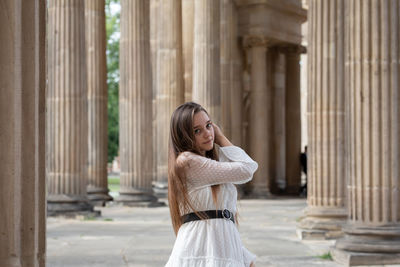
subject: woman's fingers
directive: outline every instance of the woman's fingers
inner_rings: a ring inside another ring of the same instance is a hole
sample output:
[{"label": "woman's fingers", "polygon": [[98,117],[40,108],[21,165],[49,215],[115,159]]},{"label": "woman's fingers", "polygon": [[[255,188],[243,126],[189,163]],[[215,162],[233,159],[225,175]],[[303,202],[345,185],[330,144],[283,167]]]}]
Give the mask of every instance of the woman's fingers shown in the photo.
[{"label": "woman's fingers", "polygon": [[220,134],[222,133],[219,127],[220,126],[215,125],[217,124],[212,123],[212,124],[214,128],[214,132]]}]

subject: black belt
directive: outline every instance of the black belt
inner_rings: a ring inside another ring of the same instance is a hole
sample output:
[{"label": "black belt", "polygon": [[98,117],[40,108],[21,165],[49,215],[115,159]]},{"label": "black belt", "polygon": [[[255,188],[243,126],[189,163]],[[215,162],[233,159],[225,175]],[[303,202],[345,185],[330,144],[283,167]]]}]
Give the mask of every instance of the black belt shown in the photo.
[{"label": "black belt", "polygon": [[[234,223],[235,223],[233,213],[226,209],[222,210],[210,210],[197,212],[202,215],[208,219],[215,219],[219,218],[223,219],[230,220]],[[197,214],[193,212],[194,213],[189,213],[182,216],[182,223],[186,223],[191,221],[202,220]]]}]

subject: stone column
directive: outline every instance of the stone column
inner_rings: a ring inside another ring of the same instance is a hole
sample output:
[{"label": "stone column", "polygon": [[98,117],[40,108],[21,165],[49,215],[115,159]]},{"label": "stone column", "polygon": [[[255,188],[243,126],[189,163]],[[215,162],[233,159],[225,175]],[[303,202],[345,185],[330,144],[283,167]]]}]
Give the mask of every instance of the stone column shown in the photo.
[{"label": "stone column", "polygon": [[268,101],[269,103],[268,94],[267,73],[267,40],[263,37],[253,36],[249,36],[244,38],[244,46],[248,48],[250,54],[251,64],[250,90],[249,125],[248,131],[249,137],[249,152],[252,158],[257,161],[259,166],[257,171],[254,175],[252,182],[252,190],[251,195],[262,198],[269,196],[270,192],[270,174],[270,160],[269,155],[270,145],[269,141],[270,137],[269,129],[270,121],[270,115],[267,111]]},{"label": "stone column", "polygon": [[230,100],[231,120],[230,124],[231,128],[231,142],[238,146],[242,146],[243,116],[243,93],[242,76],[243,70],[241,54],[239,46],[238,37],[238,21],[239,17],[237,7],[234,0],[228,5],[229,17],[228,23],[230,26],[230,32],[231,40],[230,44],[231,48],[231,56],[230,63],[229,72],[231,83],[231,95]]},{"label": "stone column", "polygon": [[105,0],[85,0],[85,26],[86,48],[87,70],[88,106],[88,184],[87,191],[89,200],[94,204],[104,205],[106,201],[112,200],[112,197],[108,195],[107,166],[108,157],[107,156],[107,145],[108,141],[107,132],[107,123],[108,119],[107,110],[107,76],[106,53],[105,5]]},{"label": "stone column", "polygon": [[195,1],[194,6],[194,39],[193,62],[193,100],[203,106],[208,112],[213,122],[217,124],[221,123],[221,104],[220,81],[220,31],[218,25],[220,25],[220,5],[219,1],[211,0],[204,0],[202,1]]},{"label": "stone column", "polygon": [[[156,92],[157,84],[156,80],[157,76],[157,60],[158,38],[158,33],[157,29],[158,25],[158,14],[159,0],[150,0],[150,49],[151,63],[152,97],[152,122],[153,132],[156,133],[157,129],[156,103]],[[153,160],[153,172],[152,176],[153,182],[153,189],[154,187],[154,183],[158,182],[157,181],[157,160]],[[153,134],[152,138],[153,146],[153,155],[157,154],[156,138],[157,138],[156,134]]]},{"label": "stone column", "polygon": [[45,53],[46,1],[42,0],[29,1],[19,0],[7,0],[2,2],[2,7],[0,11],[0,33],[2,37],[0,53],[0,134],[0,168],[1,172],[0,187],[1,218],[0,223],[0,266],[18,267],[45,266],[46,226],[45,135],[45,111],[46,57]]},{"label": "stone column", "polygon": [[363,2],[361,7],[359,1],[346,1],[346,28],[349,38],[346,43],[346,84],[348,88],[346,96],[349,100],[350,137],[349,142],[350,155],[348,191],[348,219],[344,227],[345,237],[337,241],[331,255],[336,261],[349,265],[369,265],[400,264],[400,161],[400,144],[399,140],[400,132],[400,54],[399,50],[400,44],[400,24],[399,17],[400,1],[383,1]]},{"label": "stone column", "polygon": [[194,36],[194,0],[182,0],[182,32],[183,62],[184,82],[184,86],[185,102],[192,101],[192,94],[193,82],[192,78],[193,70],[193,58]]},{"label": "stone column", "polygon": [[285,149],[286,149],[285,155],[286,159],[286,192],[290,194],[298,194],[301,184],[301,168],[300,164],[301,144],[301,114],[300,77],[300,55],[305,52],[304,46],[296,45],[285,47],[286,53],[286,82],[285,105],[286,110],[285,113],[285,121],[286,125],[285,129],[286,133],[285,135],[286,141]]},{"label": "stone column", "polygon": [[86,211],[90,211],[94,208],[88,203],[86,190],[87,184],[88,127],[85,47],[84,10],[84,2],[79,0],[67,0],[62,2],[51,0],[48,5],[48,77],[47,100],[47,118],[46,122],[47,132],[47,161],[46,165],[48,188],[48,215],[53,214]]},{"label": "stone column", "polygon": [[150,13],[148,0],[121,0],[121,27],[120,50],[120,90],[119,94],[120,116],[120,154],[121,158],[120,195],[116,200],[122,202],[127,205],[148,205],[157,200],[152,193],[153,155],[153,151],[152,136],[153,132],[152,125],[152,96],[150,50],[150,44],[149,40],[150,26],[149,15]]},{"label": "stone column", "polygon": [[241,62],[238,44],[238,17],[236,3],[232,0],[222,0],[220,3],[221,14],[220,35],[221,74],[220,78],[221,88],[221,125],[224,133],[236,146],[241,144],[242,105],[241,71]]},{"label": "stone column", "polygon": [[233,35],[233,29],[237,25],[232,25],[232,19],[234,4],[232,0],[221,0],[220,3],[220,78],[221,100],[221,129],[228,139],[231,139],[231,103],[232,85],[231,72],[232,48],[232,42],[237,39]]},{"label": "stone column", "polygon": [[274,54],[274,96],[273,100],[274,110],[274,128],[275,160],[275,181],[278,191],[284,191],[286,187],[286,122],[285,124],[286,108],[285,98],[286,90],[286,65],[285,54],[282,53],[279,48],[278,48]]},{"label": "stone column", "polygon": [[155,187],[159,190],[163,190],[165,197],[167,193],[168,177],[168,145],[170,129],[170,119],[173,112],[184,100],[184,89],[182,67],[182,39],[181,0],[163,0],[159,2],[158,27],[158,40],[159,42],[157,52],[157,76],[156,80],[157,84],[156,107],[156,125],[157,129],[156,134],[156,142],[157,152],[155,156],[157,163],[157,182]]},{"label": "stone column", "polygon": [[313,0],[309,2],[308,59],[309,74],[308,109],[308,186],[307,190],[308,206],[305,211],[306,217],[299,223],[298,234],[301,239],[330,239],[339,237],[342,233],[341,229],[347,215],[345,204],[345,184],[347,175],[346,152],[345,144],[346,138],[345,95],[344,70],[344,0],[338,0],[327,2]]},{"label": "stone column", "polygon": [[[158,29],[159,1],[161,0],[150,0],[150,50],[151,60],[152,76],[152,80],[154,80],[152,84],[153,92],[153,109],[155,106],[156,86],[157,84],[154,79],[156,78],[157,63],[157,59],[158,37]],[[154,114],[154,119],[155,117],[155,112]]]}]

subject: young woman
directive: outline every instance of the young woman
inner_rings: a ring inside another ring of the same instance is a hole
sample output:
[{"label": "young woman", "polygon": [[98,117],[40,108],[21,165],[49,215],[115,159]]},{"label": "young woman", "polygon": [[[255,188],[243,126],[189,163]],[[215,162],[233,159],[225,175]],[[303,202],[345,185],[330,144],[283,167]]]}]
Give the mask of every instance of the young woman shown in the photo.
[{"label": "young woman", "polygon": [[[188,267],[239,267],[249,266],[253,267],[256,256],[243,247],[236,225],[236,209],[237,191],[234,185],[250,181],[258,166],[241,148],[234,146],[223,134],[218,126],[212,123],[206,110],[196,103],[188,102],[178,107],[172,115],[170,127],[170,145],[168,175],[168,195],[170,211],[173,227],[177,237],[170,258],[165,266]],[[219,145],[219,158],[214,143]]]}]

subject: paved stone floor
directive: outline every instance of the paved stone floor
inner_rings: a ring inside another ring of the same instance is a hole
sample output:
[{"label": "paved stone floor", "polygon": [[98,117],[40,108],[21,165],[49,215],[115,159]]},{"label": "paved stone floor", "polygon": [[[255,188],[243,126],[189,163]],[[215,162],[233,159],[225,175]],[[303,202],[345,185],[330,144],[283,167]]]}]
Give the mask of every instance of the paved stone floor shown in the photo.
[{"label": "paved stone floor", "polygon": [[[130,267],[149,266],[164,266],[168,258],[174,243],[175,238],[170,221],[168,207],[146,208],[136,208],[119,206],[111,203],[110,207],[100,208],[102,216],[93,220],[77,219],[47,218],[47,266],[51,267],[88,266],[106,266],[113,267],[126,266]],[[242,200],[239,204],[239,229],[243,242],[247,248],[258,256],[256,267],[271,266],[321,266],[326,267],[341,266],[329,260],[325,260],[320,257],[328,252],[334,241],[300,241],[296,235],[296,222],[303,214],[306,203],[305,199],[293,198],[279,198],[266,200]]]}]

